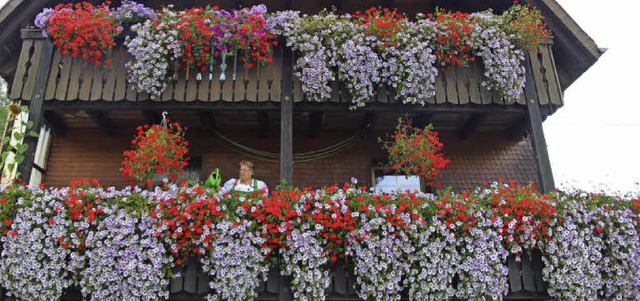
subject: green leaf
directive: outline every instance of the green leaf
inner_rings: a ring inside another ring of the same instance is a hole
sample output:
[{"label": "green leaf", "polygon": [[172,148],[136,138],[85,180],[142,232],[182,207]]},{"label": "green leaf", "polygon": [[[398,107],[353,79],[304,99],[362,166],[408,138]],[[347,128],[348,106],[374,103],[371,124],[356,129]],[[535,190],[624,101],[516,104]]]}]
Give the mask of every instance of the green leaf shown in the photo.
[{"label": "green leaf", "polygon": [[20,154],[24,153],[28,148],[28,145],[26,144],[19,144],[21,145],[17,145],[17,152]]},{"label": "green leaf", "polygon": [[27,136],[36,138],[39,137],[39,134],[34,131],[29,131],[27,134]]},{"label": "green leaf", "polygon": [[13,137],[14,139],[19,140],[23,139],[24,138],[24,134],[20,132],[14,132]]},{"label": "green leaf", "polygon": [[1,142],[2,146],[3,145],[9,142],[11,138],[8,136],[7,136],[3,138]]},{"label": "green leaf", "polygon": [[15,163],[18,164],[22,163],[23,162],[25,158],[24,155],[21,155],[19,154],[15,156]]},{"label": "green leaf", "polygon": [[2,161],[5,161],[9,153],[8,151],[4,151],[3,153],[2,151],[1,158],[2,156]]}]

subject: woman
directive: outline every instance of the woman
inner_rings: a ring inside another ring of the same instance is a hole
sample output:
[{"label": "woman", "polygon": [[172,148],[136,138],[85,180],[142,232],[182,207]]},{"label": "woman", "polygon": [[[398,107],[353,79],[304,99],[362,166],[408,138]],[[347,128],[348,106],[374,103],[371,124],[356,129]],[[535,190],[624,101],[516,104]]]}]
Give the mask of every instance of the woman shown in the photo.
[{"label": "woman", "polygon": [[254,170],[254,165],[252,162],[245,160],[239,162],[239,178],[237,179],[233,178],[229,180],[223,185],[222,190],[224,192],[237,193],[241,195],[249,195],[254,192],[261,192],[266,198],[268,195],[268,188],[266,184],[262,181],[253,178]]}]

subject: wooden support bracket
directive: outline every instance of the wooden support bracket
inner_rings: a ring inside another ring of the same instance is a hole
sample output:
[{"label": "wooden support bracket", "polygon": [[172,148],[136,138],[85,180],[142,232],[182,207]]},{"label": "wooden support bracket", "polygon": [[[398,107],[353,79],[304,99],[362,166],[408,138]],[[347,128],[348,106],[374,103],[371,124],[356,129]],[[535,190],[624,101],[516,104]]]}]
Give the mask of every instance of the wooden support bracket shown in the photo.
[{"label": "wooden support bracket", "polygon": [[103,111],[95,110],[90,110],[86,112],[91,118],[101,129],[108,137],[114,137],[117,131],[117,127],[111,120]]}]

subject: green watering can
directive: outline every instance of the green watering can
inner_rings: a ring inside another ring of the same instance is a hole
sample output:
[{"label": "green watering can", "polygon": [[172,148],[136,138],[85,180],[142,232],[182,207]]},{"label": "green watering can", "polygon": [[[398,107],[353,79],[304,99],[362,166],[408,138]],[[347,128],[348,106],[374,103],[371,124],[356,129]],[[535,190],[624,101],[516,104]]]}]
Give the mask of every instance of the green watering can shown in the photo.
[{"label": "green watering can", "polygon": [[221,178],[220,173],[218,168],[215,168],[215,169],[209,176],[205,182],[204,185],[205,188],[209,188],[216,189],[220,186],[221,182]]}]

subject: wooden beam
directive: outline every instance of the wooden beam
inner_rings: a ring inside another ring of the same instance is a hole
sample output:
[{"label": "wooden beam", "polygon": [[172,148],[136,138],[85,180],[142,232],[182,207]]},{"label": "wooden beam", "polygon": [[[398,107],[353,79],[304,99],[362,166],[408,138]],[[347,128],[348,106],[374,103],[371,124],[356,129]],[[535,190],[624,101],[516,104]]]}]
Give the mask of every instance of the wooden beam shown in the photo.
[{"label": "wooden beam", "polygon": [[[51,65],[51,59],[53,55],[53,44],[47,39],[40,37],[34,43],[42,43],[41,47],[40,57],[36,57],[32,65],[36,69],[29,72],[36,72],[36,76],[33,88],[33,91],[27,91],[27,93],[31,92],[31,100],[29,104],[30,113],[28,119],[32,124],[32,128],[35,132],[39,132],[44,120],[44,96],[46,88],[48,76]],[[33,167],[38,138],[27,135],[23,140],[23,144],[27,145],[27,149],[23,154],[24,158],[17,168],[23,181],[29,183],[30,178]],[[35,67],[37,62],[37,69]]]},{"label": "wooden beam", "polygon": [[217,122],[215,118],[214,113],[211,111],[203,111],[199,113],[200,117],[200,121],[203,128],[207,130],[214,131],[218,131]]},{"label": "wooden beam", "polygon": [[465,140],[469,139],[472,132],[477,129],[477,128],[486,118],[487,114],[471,114],[461,125],[458,130],[458,136],[461,140]]},{"label": "wooden beam", "polygon": [[260,138],[266,138],[268,135],[269,117],[267,112],[265,111],[257,111],[257,136]]},{"label": "wooden beam", "polygon": [[152,110],[143,110],[143,112],[142,112],[148,124],[152,125],[153,124],[160,124],[162,120],[162,116],[161,115],[158,111]]},{"label": "wooden beam", "polygon": [[361,123],[361,128],[363,132],[362,138],[367,138],[369,135],[375,119],[375,114],[370,112],[365,113],[365,114]]},{"label": "wooden beam", "polygon": [[412,121],[412,125],[413,127],[424,128],[427,126],[431,123],[432,114],[426,113],[418,113],[416,117],[414,117]]},{"label": "wooden beam", "polygon": [[[290,185],[296,185],[293,181],[293,54],[290,47],[284,47],[282,55],[282,66],[280,116],[281,121],[280,150],[280,179],[285,181]],[[279,299],[292,299],[291,291],[281,289],[279,293]],[[284,9],[291,9],[292,5],[292,0],[285,0]]]},{"label": "wooden beam", "polygon": [[[171,101],[167,102],[153,101],[127,102],[101,101],[59,101],[51,100],[44,103],[46,109],[79,109],[116,110],[202,110],[231,111],[254,111],[259,110],[278,111],[282,108],[280,102],[264,102],[260,103],[250,102],[226,102],[222,101],[214,102],[177,102]],[[494,104],[468,104],[462,105],[445,103],[420,106],[403,104],[390,104],[372,103],[355,111],[360,112],[390,112],[405,113],[408,109],[413,112],[428,113],[503,113],[508,114],[526,112],[526,106],[517,104],[507,106]],[[302,102],[296,104],[293,110],[297,112],[310,112],[314,111],[335,112],[348,112],[350,103],[334,103],[326,102],[320,103]]]},{"label": "wooden beam", "polygon": [[508,139],[513,141],[521,139],[522,137],[526,135],[526,132],[529,124],[528,115],[523,115],[514,120],[508,127],[506,131],[506,135]]},{"label": "wooden beam", "polygon": [[526,72],[525,93],[529,123],[529,131],[531,135],[533,150],[537,161],[539,176],[539,187],[542,193],[552,192],[555,188],[549,156],[542,126],[542,120],[538,103],[538,98],[533,76],[529,57],[526,54],[524,63]]},{"label": "wooden beam", "polygon": [[114,137],[117,131],[117,127],[111,120],[103,111],[97,110],[88,110],[87,113],[91,118],[101,129],[108,137]]},{"label": "wooden beam", "polygon": [[61,115],[54,111],[50,110],[46,110],[44,113],[44,118],[45,120],[50,126],[57,137],[64,137],[66,134],[68,127],[67,123],[66,123]]},{"label": "wooden beam", "polygon": [[320,111],[313,111],[315,112],[310,112],[308,116],[308,121],[307,136],[310,138],[315,138],[318,136],[320,128],[321,128],[323,119],[324,119],[324,112]]}]

